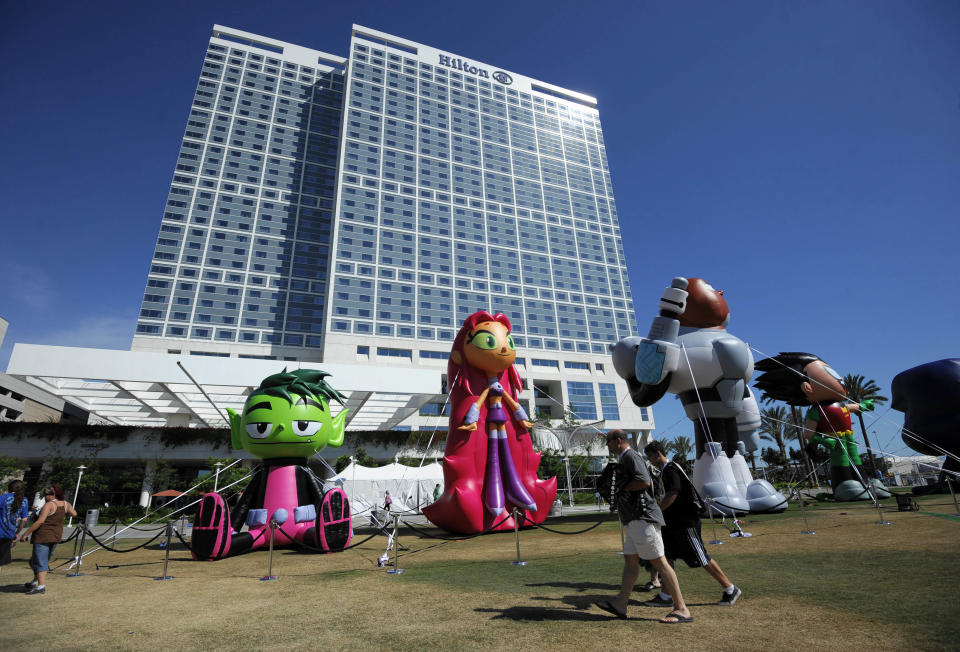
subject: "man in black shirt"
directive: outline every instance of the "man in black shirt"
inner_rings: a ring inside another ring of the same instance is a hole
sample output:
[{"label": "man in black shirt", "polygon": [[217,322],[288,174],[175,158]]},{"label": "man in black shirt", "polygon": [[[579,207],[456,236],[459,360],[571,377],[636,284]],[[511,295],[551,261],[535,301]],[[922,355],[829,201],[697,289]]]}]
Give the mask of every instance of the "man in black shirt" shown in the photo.
[{"label": "man in black shirt", "polygon": [[663,584],[674,598],[668,606],[674,606],[673,611],[659,621],[667,624],[692,622],[693,618],[683,600],[675,573],[665,557],[660,531],[664,522],[662,514],[652,493],[652,482],[646,466],[638,452],[630,447],[626,434],[621,429],[607,432],[606,438],[609,454],[618,456],[620,468],[617,479],[616,504],[620,519],[624,527],[624,566],[620,593],[615,598],[597,602],[598,607],[622,619],[626,618],[626,610],[630,595],[638,576],[640,559],[648,560],[660,573]]},{"label": "man in black shirt", "polygon": [[[723,594],[717,605],[731,606],[739,599],[742,593],[740,588],[732,584],[718,564],[706,552],[701,536],[701,530],[699,498],[691,482],[681,467],[667,459],[662,442],[653,441],[643,449],[650,463],[660,468],[664,492],[660,505],[665,521],[662,533],[666,557],[672,567],[676,559],[682,559],[690,568],[703,567],[723,588]],[[645,603],[650,606],[668,606],[673,603],[669,591],[663,592]]]}]

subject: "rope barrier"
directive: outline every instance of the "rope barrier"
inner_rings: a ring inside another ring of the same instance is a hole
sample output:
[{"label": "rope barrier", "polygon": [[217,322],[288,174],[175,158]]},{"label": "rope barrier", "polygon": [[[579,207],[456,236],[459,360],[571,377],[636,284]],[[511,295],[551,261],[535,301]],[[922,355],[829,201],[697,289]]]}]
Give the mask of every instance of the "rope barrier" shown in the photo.
[{"label": "rope barrier", "polygon": [[78,526],[69,537],[60,541],[60,544],[66,543],[78,537],[82,527]]},{"label": "rope barrier", "polygon": [[114,548],[103,542],[99,539],[88,529],[87,534],[100,546],[104,549],[116,553],[128,553],[145,547],[156,541],[159,537],[163,535],[162,531],[158,533],[148,541],[130,549],[122,550]]},{"label": "rope barrier", "polygon": [[576,535],[585,533],[594,529],[608,520],[609,520],[606,516],[596,523],[582,530],[567,532],[553,529],[542,524],[534,522],[523,514],[523,519],[535,527],[545,530],[552,533],[563,535]]},{"label": "rope barrier", "polygon": [[430,534],[421,528],[415,526],[406,521],[403,521],[404,526],[409,528],[428,538],[449,541],[460,541],[467,540],[488,534],[504,523],[512,516],[508,514],[500,521],[492,525],[487,529],[481,532],[470,535],[465,535],[457,537],[447,537]]},{"label": "rope barrier", "polygon": [[310,551],[324,554],[334,552],[342,552],[357,547],[370,540],[379,534],[383,534],[382,530],[375,532],[363,540],[353,543],[346,547],[326,550],[315,547],[290,537],[290,535],[283,531],[282,527],[278,527],[277,531],[285,537],[292,544],[296,546]]}]

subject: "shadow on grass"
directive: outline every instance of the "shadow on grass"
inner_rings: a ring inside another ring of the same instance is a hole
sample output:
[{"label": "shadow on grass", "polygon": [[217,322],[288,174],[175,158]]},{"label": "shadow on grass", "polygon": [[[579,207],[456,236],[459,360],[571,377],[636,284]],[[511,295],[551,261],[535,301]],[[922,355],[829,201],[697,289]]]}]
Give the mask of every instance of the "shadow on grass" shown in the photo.
[{"label": "shadow on grass", "polygon": [[26,589],[22,583],[18,583],[16,584],[9,584],[0,586],[0,593],[17,593],[24,594],[26,593]]},{"label": "shadow on grass", "polygon": [[[477,613],[496,614],[491,616],[489,620],[511,620],[519,622],[569,621],[587,623],[598,623],[621,620],[639,622],[659,622],[659,616],[618,618],[599,611],[591,612],[575,609],[558,609],[550,607],[508,607],[504,609],[496,609],[478,608],[473,610]],[[589,606],[595,606],[592,601]]]},{"label": "shadow on grass", "polygon": [[556,581],[552,582],[530,583],[524,585],[530,587],[571,588],[581,592],[589,590],[606,590],[615,592],[620,590],[620,584],[615,584],[592,582],[577,582]]}]

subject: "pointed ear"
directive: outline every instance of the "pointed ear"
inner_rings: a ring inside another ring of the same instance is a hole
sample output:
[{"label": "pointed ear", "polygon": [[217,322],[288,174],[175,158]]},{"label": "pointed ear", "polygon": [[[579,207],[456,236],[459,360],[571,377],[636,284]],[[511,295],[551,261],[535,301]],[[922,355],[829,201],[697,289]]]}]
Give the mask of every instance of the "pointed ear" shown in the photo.
[{"label": "pointed ear", "polygon": [[450,359],[454,364],[458,365],[462,365],[462,358],[461,353],[457,350],[453,350],[450,354]]},{"label": "pointed ear", "polygon": [[243,436],[242,417],[238,412],[230,408],[226,408],[228,415],[230,426],[232,447],[237,450],[243,450],[244,448],[243,442],[244,442]]},{"label": "pointed ear", "polygon": [[338,447],[342,445],[344,440],[346,418],[348,411],[347,409],[342,409],[333,419],[331,423],[331,433],[328,440],[328,445],[332,447]]}]

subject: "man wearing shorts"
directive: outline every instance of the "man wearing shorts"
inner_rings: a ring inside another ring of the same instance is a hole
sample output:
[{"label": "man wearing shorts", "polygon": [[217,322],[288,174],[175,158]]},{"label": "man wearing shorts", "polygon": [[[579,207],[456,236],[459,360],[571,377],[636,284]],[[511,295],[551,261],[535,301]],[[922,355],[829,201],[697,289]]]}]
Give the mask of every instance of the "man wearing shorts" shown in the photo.
[{"label": "man wearing shorts", "polygon": [[[706,552],[701,536],[701,522],[694,488],[686,473],[676,464],[667,459],[662,442],[653,441],[644,448],[647,459],[660,470],[664,493],[660,506],[666,523],[662,530],[666,558],[672,567],[676,559],[681,559],[691,568],[703,567],[723,588],[723,594],[717,605],[732,606],[743,594],[740,588],[732,584],[718,564]],[[650,606],[670,606],[674,603],[668,589],[643,604]]]},{"label": "man wearing shorts", "polygon": [[693,618],[683,600],[674,570],[665,558],[660,529],[664,523],[663,516],[653,496],[650,476],[640,454],[630,447],[626,434],[620,429],[607,432],[606,441],[610,454],[619,456],[620,470],[616,495],[616,505],[624,531],[624,565],[620,592],[614,599],[598,601],[597,606],[618,618],[625,619],[627,605],[639,572],[639,559],[648,560],[660,574],[663,585],[672,597],[673,611],[659,621],[666,624],[692,622]]}]

